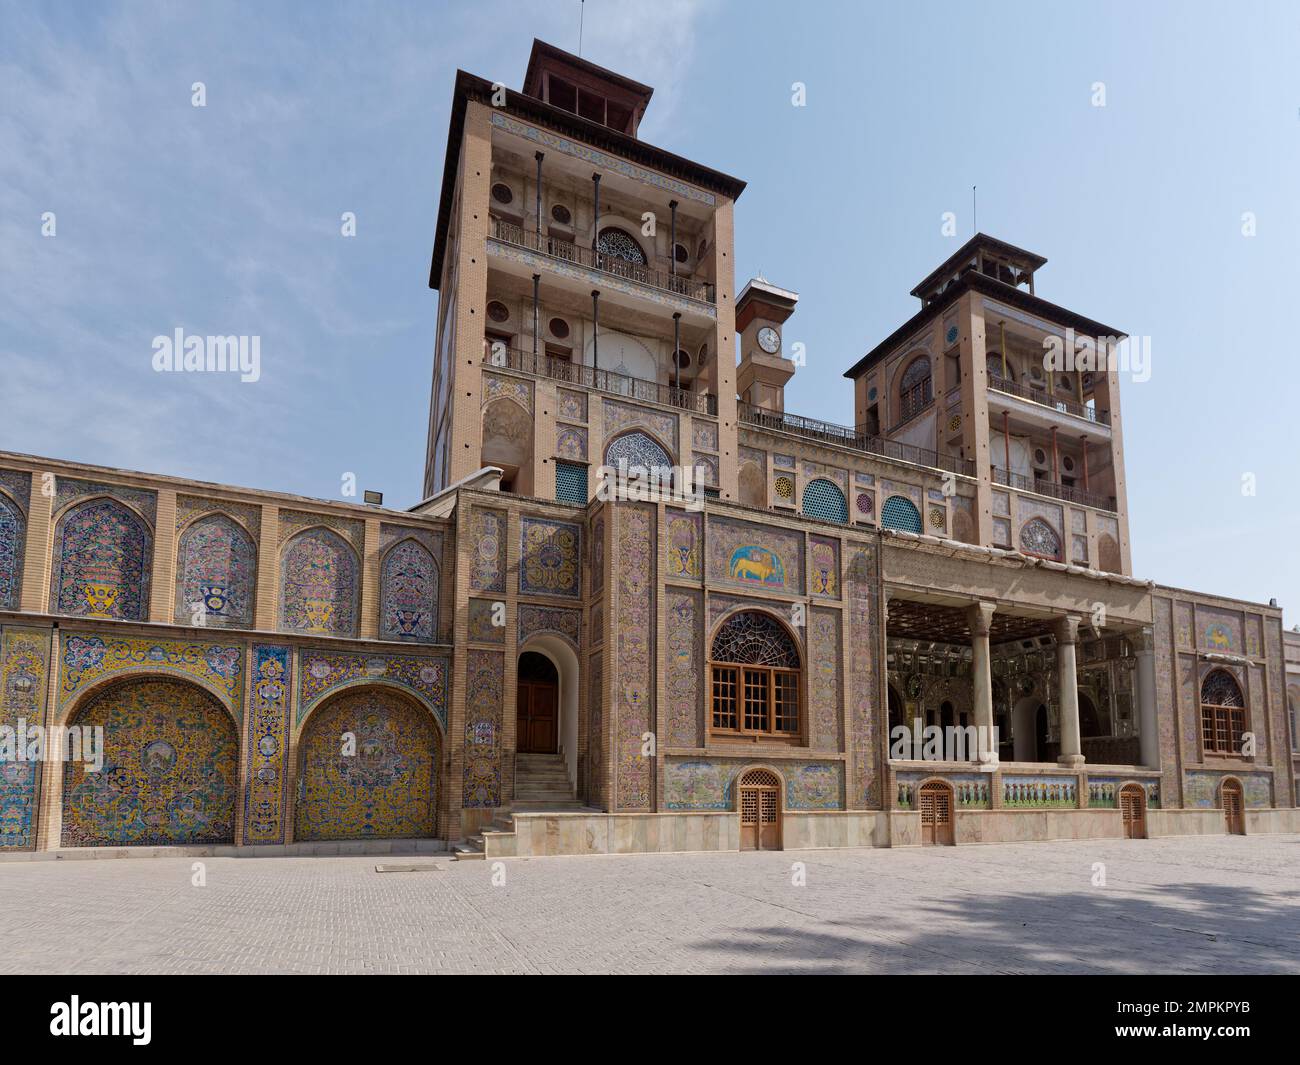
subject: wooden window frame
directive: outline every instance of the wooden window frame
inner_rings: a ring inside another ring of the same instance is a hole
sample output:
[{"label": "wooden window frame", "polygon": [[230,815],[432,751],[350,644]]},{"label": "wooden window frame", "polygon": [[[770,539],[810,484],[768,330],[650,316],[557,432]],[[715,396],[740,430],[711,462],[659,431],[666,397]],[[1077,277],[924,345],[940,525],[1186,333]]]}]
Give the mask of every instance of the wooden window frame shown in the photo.
[{"label": "wooden window frame", "polygon": [[[715,661],[709,659],[710,698],[707,722],[708,739],[721,738],[802,746],[805,717],[802,684],[802,670],[753,664]],[[757,675],[763,678],[764,706],[764,728],[746,728],[746,703],[747,675]],[[788,710],[792,693],[795,726],[793,730],[777,730],[778,705]],[[730,705],[724,708],[724,717],[735,721],[735,728],[716,725],[719,690],[730,693],[724,697]],[[777,676],[789,678],[788,684],[778,700]]]},{"label": "wooden window frame", "polygon": [[[1249,708],[1245,705],[1246,701],[1245,691],[1237,678],[1228,673],[1241,695],[1243,706],[1237,707],[1202,702],[1198,691],[1198,703],[1200,710],[1200,738],[1202,759],[1206,756],[1231,759],[1244,762],[1254,762],[1254,757],[1243,754],[1241,748],[1242,737],[1250,730]],[[1201,691],[1212,673],[1220,670],[1214,670],[1201,679]]]}]

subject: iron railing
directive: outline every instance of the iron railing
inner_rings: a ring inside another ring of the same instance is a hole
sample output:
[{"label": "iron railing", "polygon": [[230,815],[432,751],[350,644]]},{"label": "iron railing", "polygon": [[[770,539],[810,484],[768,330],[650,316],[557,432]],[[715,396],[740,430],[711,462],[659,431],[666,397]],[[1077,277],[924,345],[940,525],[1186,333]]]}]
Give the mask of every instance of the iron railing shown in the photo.
[{"label": "iron railing", "polygon": [[739,421],[744,424],[800,436],[808,439],[840,445],[888,459],[944,470],[971,477],[975,475],[974,462],[920,447],[886,439],[847,427],[769,410],[742,402],[737,404]]},{"label": "iron railing", "polygon": [[1100,411],[1095,407],[1069,400],[1051,396],[1045,386],[1041,387],[991,375],[988,379],[988,388],[1016,396],[1098,424],[1110,425],[1109,411]]},{"label": "iron railing", "polygon": [[1057,483],[1011,472],[995,466],[992,471],[992,479],[993,483],[1058,499],[1111,512],[1117,512],[1117,498],[1093,493]]},{"label": "iron railing", "polygon": [[519,371],[629,399],[660,404],[699,413],[717,416],[717,399],[713,394],[696,392],[591,367],[539,352],[534,353],[484,339],[483,365]]},{"label": "iron railing", "polygon": [[716,305],[715,287],[711,284],[680,275],[667,272],[588,247],[576,245],[498,218],[492,218],[492,237],[507,243],[549,256],[555,259],[593,269],[688,298]]}]

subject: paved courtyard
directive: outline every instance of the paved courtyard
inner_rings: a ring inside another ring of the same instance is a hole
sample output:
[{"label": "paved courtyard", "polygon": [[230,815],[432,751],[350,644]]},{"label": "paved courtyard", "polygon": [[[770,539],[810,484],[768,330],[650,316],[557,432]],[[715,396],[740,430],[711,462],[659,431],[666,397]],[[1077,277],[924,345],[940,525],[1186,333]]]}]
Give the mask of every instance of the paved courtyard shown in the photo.
[{"label": "paved courtyard", "polygon": [[[192,886],[191,857],[0,864],[1,972],[302,972],[588,973],[603,972],[812,972],[961,973],[1300,972],[1300,836],[1215,838],[978,846],[958,848],[528,859],[495,863],[420,857],[205,859],[206,886]],[[376,872],[376,864],[420,866],[421,872]],[[1105,886],[1093,886],[1097,862],[1105,864]],[[806,885],[795,886],[796,863],[803,863]]]}]

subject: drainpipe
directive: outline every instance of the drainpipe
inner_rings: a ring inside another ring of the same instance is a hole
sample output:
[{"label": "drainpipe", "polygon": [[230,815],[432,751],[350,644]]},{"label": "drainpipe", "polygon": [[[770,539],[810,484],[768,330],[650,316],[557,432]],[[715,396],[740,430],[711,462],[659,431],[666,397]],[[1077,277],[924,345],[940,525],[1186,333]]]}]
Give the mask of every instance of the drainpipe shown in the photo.
[{"label": "drainpipe", "polygon": [[676,210],[678,205],[678,201],[674,200],[669,203],[671,215],[670,258],[670,276],[676,277],[676,259],[675,250],[677,245],[676,238]]},{"label": "drainpipe", "polygon": [[592,339],[593,361],[593,387],[596,387],[596,374],[598,370],[598,338],[599,290],[593,290],[591,294],[593,303],[593,330]]},{"label": "drainpipe", "polygon": [[673,314],[674,326],[674,343],[673,360],[675,368],[674,383],[674,388],[680,391],[680,371],[681,369],[679,351],[680,353],[680,326],[681,312],[676,312]]},{"label": "drainpipe", "polygon": [[535,232],[538,250],[540,250],[540,242],[542,207],[542,167],[544,156],[544,152],[538,151],[535,156],[537,166],[536,177],[536,228]]},{"label": "drainpipe", "polygon": [[594,193],[593,200],[592,250],[596,253],[599,229],[600,205],[600,183],[601,175],[594,172],[592,176]]},{"label": "drainpipe", "polygon": [[533,341],[532,345],[533,363],[533,373],[537,372],[538,341],[539,323],[539,294],[540,274],[534,273],[532,277],[533,283]]}]

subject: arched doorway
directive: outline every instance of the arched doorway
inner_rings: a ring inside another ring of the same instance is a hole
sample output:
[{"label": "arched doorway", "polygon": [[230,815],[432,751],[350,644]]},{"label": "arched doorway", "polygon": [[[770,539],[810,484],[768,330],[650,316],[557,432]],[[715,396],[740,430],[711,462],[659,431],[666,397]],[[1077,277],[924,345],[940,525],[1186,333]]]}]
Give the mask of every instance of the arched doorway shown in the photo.
[{"label": "arched doorway", "polygon": [[1146,799],[1145,790],[1135,782],[1123,786],[1120,791],[1119,802],[1125,838],[1132,839],[1146,839]]},{"label": "arched doorway", "polygon": [[64,847],[193,844],[233,844],[239,775],[238,741],[233,718],[213,696],[195,685],[167,678],[151,677],[128,680],[92,695],[70,723],[80,730],[103,728],[103,766],[96,771],[80,760],[64,764],[61,843]]},{"label": "arched doorway", "polygon": [[918,794],[918,807],[921,815],[922,845],[954,845],[953,816],[954,803],[952,786],[945,782],[934,780],[923,783]]},{"label": "arched doorway", "polygon": [[740,816],[740,850],[781,850],[781,820],[780,779],[775,772],[767,769],[752,769],[743,774],[737,787],[737,804]]},{"label": "arched doorway", "polygon": [[321,704],[311,714],[298,741],[298,789],[295,813],[295,839],[299,841],[428,838],[436,835],[437,778],[440,750],[439,730],[430,711],[406,695],[381,687],[365,687],[347,691]]},{"label": "arched doorway", "polygon": [[559,677],[555,666],[548,656],[527,650],[519,658],[517,678],[517,749],[519,753],[557,753],[559,730]]},{"label": "arched doorway", "polygon": [[1221,802],[1225,817],[1226,830],[1228,834],[1245,835],[1243,806],[1244,807],[1243,789],[1239,781],[1234,778],[1226,778],[1223,782],[1221,788]]}]

